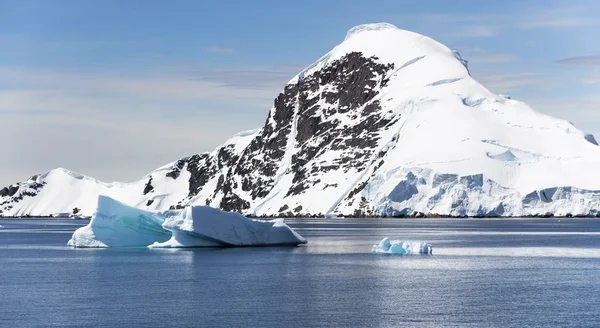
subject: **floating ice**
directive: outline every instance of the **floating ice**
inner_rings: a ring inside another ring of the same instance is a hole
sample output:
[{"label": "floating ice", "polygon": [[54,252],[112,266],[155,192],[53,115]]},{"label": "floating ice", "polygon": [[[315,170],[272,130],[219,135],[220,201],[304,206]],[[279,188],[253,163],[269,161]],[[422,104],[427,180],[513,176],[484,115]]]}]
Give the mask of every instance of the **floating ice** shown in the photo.
[{"label": "floating ice", "polygon": [[390,240],[389,237],[385,237],[378,245],[373,246],[371,251],[372,253],[395,254],[432,254],[432,246],[424,242],[412,241]]},{"label": "floating ice", "polygon": [[226,212],[206,206],[189,206],[177,215],[167,218],[162,226],[173,233],[171,239],[165,242],[155,243],[148,247],[155,248],[176,247],[221,246],[252,246],[275,245],[296,245],[308,243],[305,239],[284,223],[283,218],[269,221],[249,219],[239,214],[231,212]]},{"label": "floating ice", "polygon": [[205,206],[195,206],[187,207],[181,211],[169,211],[162,213],[149,212],[131,207],[105,196],[99,196],[97,209],[89,224],[76,230],[68,243],[69,246],[80,247],[142,247],[147,246],[153,248],[194,247],[260,246],[265,245],[294,245],[305,244],[307,241],[284,223],[283,219],[267,221],[249,219],[237,213],[227,212]]},{"label": "floating ice", "polygon": [[123,247],[146,246],[154,242],[163,242],[168,240],[171,235],[170,232],[162,228],[162,224],[165,220],[163,216],[157,213],[150,212],[131,207],[105,196],[99,196],[97,202],[97,209],[89,224],[76,230],[68,243],[69,246],[80,247]]}]

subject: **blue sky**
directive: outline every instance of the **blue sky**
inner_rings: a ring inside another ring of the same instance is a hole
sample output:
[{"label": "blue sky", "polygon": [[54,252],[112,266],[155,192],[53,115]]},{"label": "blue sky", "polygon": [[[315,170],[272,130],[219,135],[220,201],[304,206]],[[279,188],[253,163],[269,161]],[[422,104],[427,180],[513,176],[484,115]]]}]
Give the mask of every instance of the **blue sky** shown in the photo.
[{"label": "blue sky", "polygon": [[535,109],[571,121],[584,130],[600,136],[600,1],[347,1],[154,1],[0,0],[0,129],[3,133],[0,168],[0,185],[6,185],[59,166],[108,181],[138,179],[156,167],[184,156],[210,150],[238,131],[261,126],[274,99],[285,83],[300,70],[341,42],[350,27],[364,23],[385,22],[429,36],[460,52],[468,60],[473,76],[494,92],[508,94],[531,105]]}]

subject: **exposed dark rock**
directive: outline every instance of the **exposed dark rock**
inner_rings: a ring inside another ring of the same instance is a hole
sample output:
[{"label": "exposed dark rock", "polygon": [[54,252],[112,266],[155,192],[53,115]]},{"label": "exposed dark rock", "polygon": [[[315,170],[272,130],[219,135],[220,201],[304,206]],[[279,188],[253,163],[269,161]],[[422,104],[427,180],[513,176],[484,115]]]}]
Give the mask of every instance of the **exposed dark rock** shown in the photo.
[{"label": "exposed dark rock", "polygon": [[242,199],[237,195],[233,193],[227,193],[223,198],[219,206],[221,210],[227,211],[242,212],[250,207],[250,203]]},{"label": "exposed dark rock", "polygon": [[14,196],[19,189],[19,186],[17,185],[12,185],[8,187],[8,196],[10,197]]},{"label": "exposed dark rock", "polygon": [[185,159],[181,159],[177,161],[171,171],[167,172],[166,175],[167,177],[171,177],[173,179],[177,179],[179,176],[181,172],[181,171],[187,162],[187,160]]},{"label": "exposed dark rock", "polygon": [[[366,58],[361,53],[353,52],[331,63],[323,69],[303,78],[300,85],[298,100],[298,112],[296,141],[300,149],[292,158],[293,184],[288,191],[287,196],[300,194],[317,183],[316,175],[332,170],[364,169],[378,142],[381,129],[395,122],[383,115],[379,101],[372,99],[378,95],[380,87],[387,83],[385,77],[388,72],[393,69],[393,65],[385,65],[377,63],[377,57]],[[336,163],[310,163],[313,159],[329,150],[340,150],[345,152]],[[346,125],[342,126],[339,120],[328,120],[333,114],[345,114],[359,123],[350,126]],[[318,99],[325,99],[325,105],[318,105]],[[319,94],[317,90],[327,90]],[[358,119],[357,112],[362,118]]]},{"label": "exposed dark rock", "polygon": [[146,206],[149,206],[153,204],[154,200],[155,199],[149,199],[146,204]]},{"label": "exposed dark rock", "polygon": [[215,175],[216,169],[208,154],[204,153],[205,154],[198,154],[191,156],[188,162],[187,170],[190,172],[189,185],[189,192],[188,197],[192,197],[198,194],[198,193],[211,178]]},{"label": "exposed dark rock", "polygon": [[143,193],[144,195],[148,194],[148,193],[153,191],[154,187],[152,185],[152,176],[150,176],[150,177],[144,188]]},{"label": "exposed dark rock", "polygon": [[356,187],[351,191],[350,192],[346,198],[347,199],[352,199],[354,196],[355,195],[362,191],[368,183],[368,181],[364,181]]}]

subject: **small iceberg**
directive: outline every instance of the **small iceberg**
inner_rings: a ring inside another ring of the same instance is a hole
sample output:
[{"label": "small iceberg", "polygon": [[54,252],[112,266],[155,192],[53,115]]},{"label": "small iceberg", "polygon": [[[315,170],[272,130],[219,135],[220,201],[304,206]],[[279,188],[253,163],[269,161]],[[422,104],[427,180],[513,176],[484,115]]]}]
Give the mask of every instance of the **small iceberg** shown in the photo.
[{"label": "small iceberg", "polygon": [[197,247],[265,246],[270,245],[294,246],[308,243],[305,239],[284,223],[283,219],[267,221],[261,220],[254,220],[233,212],[226,212],[206,206],[189,206],[180,211],[170,211],[159,213],[141,210],[127,205],[105,196],[99,196],[96,211],[87,225],[76,230],[68,242],[68,246],[79,247],[139,247],[162,248]]},{"label": "small iceberg", "polygon": [[378,245],[374,245],[371,250],[372,253],[385,254],[402,254],[400,255],[409,254],[432,254],[433,247],[429,244],[425,242],[415,241],[411,241],[391,240],[387,237],[383,239]]}]

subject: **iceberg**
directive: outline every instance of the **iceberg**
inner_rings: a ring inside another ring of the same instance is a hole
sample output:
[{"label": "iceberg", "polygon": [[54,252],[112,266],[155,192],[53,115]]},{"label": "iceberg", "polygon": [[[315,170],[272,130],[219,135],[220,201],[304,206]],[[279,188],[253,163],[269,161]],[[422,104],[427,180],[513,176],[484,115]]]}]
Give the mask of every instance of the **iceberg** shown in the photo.
[{"label": "iceberg", "polygon": [[164,216],[157,213],[141,210],[124,204],[106,196],[99,196],[97,202],[97,208],[89,224],[76,230],[67,245],[77,247],[144,247],[156,241],[161,242],[166,241],[171,237],[171,233],[162,227],[165,220]]},{"label": "iceberg", "polygon": [[429,244],[425,242],[415,241],[411,241],[391,240],[387,237],[383,239],[378,245],[374,245],[371,250],[372,253],[387,254],[432,254],[433,247]]},{"label": "iceberg", "polygon": [[162,248],[195,247],[221,247],[244,246],[288,245],[307,244],[306,240],[284,223],[283,219],[279,219],[267,221],[250,219],[236,213],[223,211],[206,206],[189,206],[179,211],[170,211],[159,213],[141,210],[124,204],[106,196],[99,196],[97,202],[97,208],[89,224],[76,230],[68,242],[68,246],[79,247],[139,247]]},{"label": "iceberg", "polygon": [[245,216],[232,212],[226,212],[206,206],[188,206],[178,214],[167,218],[163,224],[163,228],[172,232],[172,238],[165,242],[157,242],[148,247],[153,248],[182,247],[217,246],[249,246],[284,245],[294,246],[307,243],[307,240],[285,224],[283,219],[278,219],[266,221],[246,218]]}]

